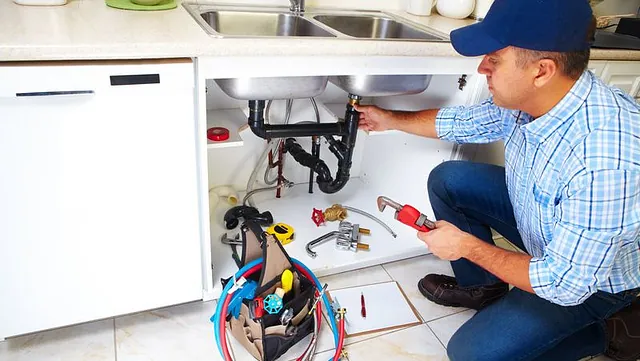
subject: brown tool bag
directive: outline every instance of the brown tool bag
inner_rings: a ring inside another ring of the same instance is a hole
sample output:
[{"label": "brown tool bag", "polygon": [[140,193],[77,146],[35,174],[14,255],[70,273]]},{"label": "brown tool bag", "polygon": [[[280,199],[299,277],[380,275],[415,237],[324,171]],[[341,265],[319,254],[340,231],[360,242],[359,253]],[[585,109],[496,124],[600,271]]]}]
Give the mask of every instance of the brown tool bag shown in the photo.
[{"label": "brown tool bag", "polygon": [[[262,270],[249,276],[248,279],[258,282],[254,300],[245,299],[241,305],[240,316],[236,319],[231,315],[227,318],[226,326],[233,336],[256,360],[265,361],[273,361],[285,353],[294,345],[312,332],[314,327],[314,313],[309,311],[314,299],[315,289],[314,281],[308,279],[298,271],[280,243],[274,236],[264,232],[259,225],[248,220],[241,227],[243,244],[242,265],[262,257]],[[285,270],[290,270],[294,276],[292,289],[282,297],[282,309],[274,314],[269,314],[265,309],[260,318],[260,309],[256,310],[256,300],[263,299],[272,294],[277,288],[282,287],[281,276]],[[287,315],[283,317],[285,311]]]}]

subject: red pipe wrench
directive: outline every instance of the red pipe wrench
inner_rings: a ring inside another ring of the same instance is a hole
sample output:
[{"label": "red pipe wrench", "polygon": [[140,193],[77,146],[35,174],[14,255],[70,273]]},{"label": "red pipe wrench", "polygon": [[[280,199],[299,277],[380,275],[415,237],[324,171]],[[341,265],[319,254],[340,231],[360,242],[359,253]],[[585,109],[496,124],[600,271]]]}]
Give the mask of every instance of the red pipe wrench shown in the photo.
[{"label": "red pipe wrench", "polygon": [[382,213],[387,205],[395,209],[396,210],[394,218],[403,223],[419,231],[426,232],[436,227],[434,222],[428,219],[426,215],[423,214],[415,208],[409,205],[402,205],[384,196],[379,196],[377,199],[378,210]]}]

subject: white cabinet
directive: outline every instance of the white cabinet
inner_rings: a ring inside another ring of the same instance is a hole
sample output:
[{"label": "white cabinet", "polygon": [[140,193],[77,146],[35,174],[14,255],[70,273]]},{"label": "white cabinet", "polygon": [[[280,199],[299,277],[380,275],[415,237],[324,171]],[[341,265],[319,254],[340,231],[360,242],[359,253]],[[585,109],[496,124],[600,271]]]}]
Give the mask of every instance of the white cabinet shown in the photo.
[{"label": "white cabinet", "polygon": [[202,298],[202,280],[196,162],[193,65],[190,60],[176,62],[77,64],[67,65],[4,66],[0,69],[0,252],[0,338],[194,300]]},{"label": "white cabinet", "polygon": [[609,61],[603,69],[601,77],[606,84],[619,88],[633,97],[636,98],[640,95],[640,62],[636,61]]},{"label": "white cabinet", "polygon": [[588,64],[588,69],[592,72],[597,76],[600,77],[607,63],[607,61],[590,61]]}]

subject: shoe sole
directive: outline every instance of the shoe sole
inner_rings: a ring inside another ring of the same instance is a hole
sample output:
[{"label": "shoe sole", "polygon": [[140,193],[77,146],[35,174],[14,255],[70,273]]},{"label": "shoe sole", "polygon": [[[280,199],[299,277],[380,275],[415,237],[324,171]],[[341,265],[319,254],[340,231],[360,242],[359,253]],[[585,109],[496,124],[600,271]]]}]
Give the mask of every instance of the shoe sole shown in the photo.
[{"label": "shoe sole", "polygon": [[448,307],[463,307],[461,304],[449,302],[444,301],[436,297],[430,293],[424,288],[422,287],[421,282],[420,280],[418,283],[418,288],[421,294],[426,298],[432,302],[436,303],[436,304]]}]

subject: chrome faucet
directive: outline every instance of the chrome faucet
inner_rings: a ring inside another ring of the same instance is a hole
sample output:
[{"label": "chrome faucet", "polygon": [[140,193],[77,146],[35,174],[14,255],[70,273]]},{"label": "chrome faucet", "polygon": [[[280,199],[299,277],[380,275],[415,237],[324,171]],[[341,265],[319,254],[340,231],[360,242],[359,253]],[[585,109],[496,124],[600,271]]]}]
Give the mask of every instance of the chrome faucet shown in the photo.
[{"label": "chrome faucet", "polygon": [[305,1],[306,0],[290,0],[290,11],[295,14],[299,15],[303,13],[304,13]]}]

